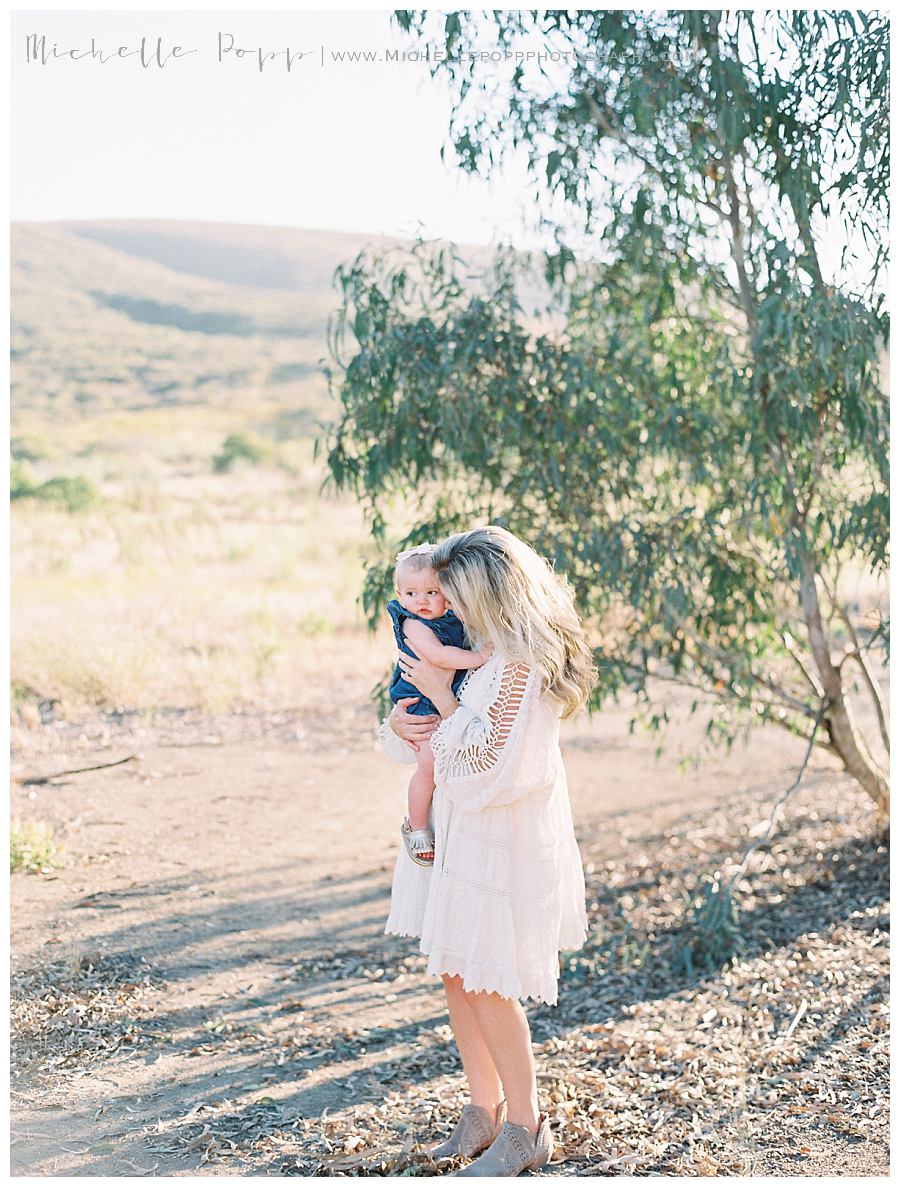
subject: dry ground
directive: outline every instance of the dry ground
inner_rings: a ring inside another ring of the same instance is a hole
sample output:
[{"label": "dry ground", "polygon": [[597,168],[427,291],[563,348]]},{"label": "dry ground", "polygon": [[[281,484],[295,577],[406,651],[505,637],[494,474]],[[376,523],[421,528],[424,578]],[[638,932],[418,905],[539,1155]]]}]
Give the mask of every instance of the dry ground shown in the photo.
[{"label": "dry ground", "polygon": [[[64,475],[96,482],[102,501],[79,515],[29,499],[17,500],[13,516],[13,816],[51,823],[66,843],[58,870],[12,876],[12,1168],[17,1175],[427,1174],[414,1148],[447,1132],[462,1102],[462,1081],[435,978],[426,978],[415,943],[382,934],[407,777],[375,750],[365,695],[392,655],[386,615],[377,640],[364,636],[356,603],[366,560],[378,559],[356,502],[320,490],[325,464],[311,453],[318,417],[332,413],[318,366],[332,267],[349,249],[347,237],[288,243],[276,229],[98,223],[76,235],[60,225],[16,229],[12,447],[36,483]],[[589,885],[590,943],[564,960],[559,1008],[529,1007],[541,1085],[561,1154],[545,1174],[885,1174],[887,1170],[886,853],[866,798],[824,762],[812,770],[772,848],[755,856],[750,880],[741,883],[743,956],[727,973],[685,969],[686,916],[699,879],[739,853],[801,761],[796,744],[772,731],[680,778],[676,759],[697,749],[697,724],[681,725],[659,764],[650,738],[628,735],[624,708],[566,729],[565,752]],[[214,464],[227,435],[241,430],[266,440],[266,465],[220,474]],[[859,621],[887,598],[865,574],[842,591]],[[322,281],[312,295],[247,285],[282,284],[299,260]],[[280,253],[278,276],[246,275],[248,233],[270,262]],[[35,784],[20,780],[122,759],[127,763]],[[397,505],[387,537],[399,540],[414,511]],[[225,314],[236,316],[240,333],[210,332]],[[186,277],[177,269],[200,251],[200,276]],[[126,709],[79,717],[83,704]],[[358,681],[340,684],[350,656]]]},{"label": "dry ground", "polygon": [[[294,713],[203,718],[186,713],[53,722],[14,732],[13,772],[19,779],[136,756],[122,765],[13,789],[13,813],[49,820],[66,840],[62,867],[49,874],[12,877],[13,1052],[12,1165],[14,1175],[61,1176],[430,1173],[414,1148],[446,1132],[464,1098],[437,979],[425,977],[415,942],[383,936],[405,784],[403,772],[374,749],[370,711],[347,708],[339,718],[310,707]],[[675,760],[697,745],[697,725],[683,721],[659,762],[652,739],[627,733],[627,710],[618,708],[565,728],[565,747],[576,825],[588,873],[592,936],[585,951],[566,956],[559,1007],[529,1006],[543,1093],[561,1149],[545,1174],[887,1174],[886,854],[865,799],[825,759],[815,760],[778,842],[754,861],[753,898],[744,892],[746,946],[741,961],[724,974],[688,973],[678,964],[686,897],[701,871],[711,871],[740,848],[799,765],[799,746],[773,729],[679,777]]]}]

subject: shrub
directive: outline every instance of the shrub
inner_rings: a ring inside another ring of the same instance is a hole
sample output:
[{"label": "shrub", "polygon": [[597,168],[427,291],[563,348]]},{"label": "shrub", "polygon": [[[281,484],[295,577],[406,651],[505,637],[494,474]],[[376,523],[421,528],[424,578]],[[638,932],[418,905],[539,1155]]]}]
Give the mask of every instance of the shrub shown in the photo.
[{"label": "shrub", "polygon": [[100,492],[92,481],[82,476],[59,476],[51,478],[39,484],[35,484],[28,467],[21,463],[14,462],[11,468],[10,499],[32,498],[44,501],[62,503],[69,512],[81,511],[97,505],[101,500]]},{"label": "shrub", "polygon": [[50,456],[47,447],[38,437],[13,437],[11,441],[11,451],[14,461],[40,461],[47,460]]},{"label": "shrub", "polygon": [[214,457],[213,461],[214,469],[218,472],[224,472],[230,470],[234,463],[240,460],[256,465],[264,460],[267,452],[265,444],[251,434],[243,433],[236,433],[228,436],[223,443],[221,452]]},{"label": "shrub", "polygon": [[89,509],[100,502],[100,493],[93,482],[82,476],[67,477],[59,476],[45,481],[32,492],[33,497],[46,501],[63,503],[68,511],[73,512]]},{"label": "shrub", "polygon": [[34,492],[35,488],[28,466],[21,462],[14,461],[11,467],[10,476],[10,498],[14,499],[31,496]]},{"label": "shrub", "polygon": [[45,822],[23,821],[17,817],[11,822],[10,835],[10,872],[22,871],[43,872],[59,864],[58,855],[62,847],[55,840],[52,827]]}]

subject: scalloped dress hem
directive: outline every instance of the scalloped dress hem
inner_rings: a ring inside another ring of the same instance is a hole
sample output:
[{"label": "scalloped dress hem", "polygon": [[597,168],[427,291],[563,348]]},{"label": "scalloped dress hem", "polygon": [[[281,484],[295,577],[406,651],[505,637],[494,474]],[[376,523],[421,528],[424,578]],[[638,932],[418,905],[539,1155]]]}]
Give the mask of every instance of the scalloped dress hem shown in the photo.
[{"label": "scalloped dress hem", "polygon": [[[501,977],[499,983],[494,970],[473,969],[470,959],[454,958],[452,954],[442,951],[427,953],[420,940],[419,951],[428,958],[425,971],[427,975],[440,976],[444,974],[462,977],[464,990],[471,992],[483,992],[496,993],[501,997],[524,1000],[529,999],[552,1006],[558,1006],[558,979],[554,978],[528,990],[518,984],[512,985],[507,978]],[[385,933],[405,938],[420,938],[420,932],[413,930],[403,930],[401,926],[391,926],[389,922],[385,927]],[[579,939],[571,943],[560,941],[559,952],[581,949],[587,938],[587,931],[583,930]]]},{"label": "scalloped dress hem", "polygon": [[420,943],[420,949],[428,958],[426,972],[431,975],[441,976],[443,974],[462,977],[464,991],[495,993],[507,999],[530,999],[553,1006],[557,1005],[558,997],[557,982],[555,978],[546,984],[531,987],[527,991],[523,986],[511,984],[501,977],[499,984],[494,970],[486,971],[477,968],[473,969],[471,962],[453,958],[451,954],[441,952],[425,953]]}]

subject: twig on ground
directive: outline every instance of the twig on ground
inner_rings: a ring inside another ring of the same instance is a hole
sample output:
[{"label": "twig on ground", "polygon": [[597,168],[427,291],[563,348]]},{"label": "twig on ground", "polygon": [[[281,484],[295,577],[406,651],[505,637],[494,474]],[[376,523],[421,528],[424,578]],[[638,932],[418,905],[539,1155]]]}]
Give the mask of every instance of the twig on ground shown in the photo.
[{"label": "twig on ground", "polygon": [[808,1005],[808,1001],[803,999],[787,1030],[776,1039],[776,1043],[789,1039],[806,1012]]},{"label": "twig on ground", "polygon": [[140,755],[133,754],[113,762],[97,764],[81,768],[73,768],[42,776],[30,776],[21,780],[22,786],[28,786],[46,784],[64,776],[104,769],[113,767],[137,760]]}]

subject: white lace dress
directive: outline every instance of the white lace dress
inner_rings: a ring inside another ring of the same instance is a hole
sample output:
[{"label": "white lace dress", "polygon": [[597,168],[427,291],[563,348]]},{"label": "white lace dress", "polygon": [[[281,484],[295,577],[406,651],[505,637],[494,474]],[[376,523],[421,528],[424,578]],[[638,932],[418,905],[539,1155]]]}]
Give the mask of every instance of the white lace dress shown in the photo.
[{"label": "white lace dress", "polygon": [[[540,693],[540,671],[495,654],[484,666],[469,673],[459,691],[460,706],[432,735],[436,788],[432,808],[436,852],[432,868],[413,864],[402,843],[395,867],[386,933],[421,937],[420,950],[428,956],[427,973],[461,975],[465,989],[494,991],[506,997],[531,998],[556,1005],[560,950],[581,948],[587,936],[584,873],[573,827],[565,772],[559,746],[560,711]],[[386,754],[400,762],[414,762],[413,750],[394,734],[384,721],[378,734]]]}]

